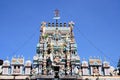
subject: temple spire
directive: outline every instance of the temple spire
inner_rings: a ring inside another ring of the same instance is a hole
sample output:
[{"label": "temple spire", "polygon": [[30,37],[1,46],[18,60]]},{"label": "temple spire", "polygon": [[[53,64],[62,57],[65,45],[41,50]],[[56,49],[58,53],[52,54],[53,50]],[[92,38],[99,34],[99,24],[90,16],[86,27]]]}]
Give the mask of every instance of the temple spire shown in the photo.
[{"label": "temple spire", "polygon": [[57,9],[54,11],[54,15],[55,14],[53,19],[57,20],[56,21],[57,24],[58,22],[58,21],[60,18],[59,14],[59,10]]}]

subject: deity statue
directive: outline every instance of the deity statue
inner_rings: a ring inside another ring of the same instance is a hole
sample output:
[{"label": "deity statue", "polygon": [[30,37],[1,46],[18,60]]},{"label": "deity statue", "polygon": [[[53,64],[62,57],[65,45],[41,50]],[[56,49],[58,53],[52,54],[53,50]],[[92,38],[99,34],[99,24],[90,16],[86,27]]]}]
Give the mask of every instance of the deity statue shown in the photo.
[{"label": "deity statue", "polygon": [[63,53],[63,49],[61,49],[60,54],[61,52],[61,57],[64,58],[65,58],[65,54]]},{"label": "deity statue", "polygon": [[33,67],[32,71],[31,71],[33,75],[36,75],[36,69],[34,68]]},{"label": "deity statue", "polygon": [[72,66],[72,75],[75,75],[74,68],[75,68],[73,64]]},{"label": "deity statue", "polygon": [[59,75],[61,76],[65,75],[65,72],[64,65],[60,67]]},{"label": "deity statue", "polygon": [[79,70],[78,70],[77,66],[75,66],[74,71],[74,72],[77,76]]},{"label": "deity statue", "polygon": [[45,76],[47,74],[47,70],[48,69],[44,68],[43,73]]},{"label": "deity statue", "polygon": [[98,67],[93,67],[93,75],[95,76],[99,74],[99,72],[97,68]]},{"label": "deity statue", "polygon": [[43,54],[40,54],[39,56],[39,60],[42,61],[43,57]]},{"label": "deity statue", "polygon": [[67,59],[70,59],[70,54],[67,50]]},{"label": "deity statue", "polygon": [[53,75],[53,70],[51,68],[48,72],[48,75]]},{"label": "deity statue", "polygon": [[42,74],[42,65],[40,65],[39,68],[39,74]]},{"label": "deity statue", "polygon": [[67,75],[70,75],[70,71],[71,73],[70,68],[68,65],[67,69],[67,73],[66,71]]},{"label": "deity statue", "polygon": [[81,69],[79,69],[78,74],[80,77],[82,74],[82,73]]},{"label": "deity statue", "polygon": [[60,61],[60,57],[58,56],[57,55],[54,59],[55,64],[56,63],[59,63]]}]

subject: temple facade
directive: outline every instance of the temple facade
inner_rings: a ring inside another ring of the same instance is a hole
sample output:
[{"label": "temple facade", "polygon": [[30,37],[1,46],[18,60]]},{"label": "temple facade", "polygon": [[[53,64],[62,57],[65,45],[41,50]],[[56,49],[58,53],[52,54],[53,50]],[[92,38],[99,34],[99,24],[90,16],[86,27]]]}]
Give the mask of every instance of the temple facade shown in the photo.
[{"label": "temple facade", "polygon": [[[58,23],[58,21],[54,22],[56,23],[52,23],[42,22],[41,25],[40,33],[41,35],[39,39],[38,43],[36,47],[36,53],[33,57],[33,62],[29,60],[25,61],[24,58],[25,57],[13,57],[11,61],[7,60],[5,60],[0,68],[0,80],[2,79],[3,80],[16,80],[18,79],[23,80],[27,79],[25,80],[120,80],[120,76],[117,75],[118,72],[112,67],[108,61],[102,61],[101,59],[97,58],[90,58],[88,61],[84,59],[82,60],[80,60],[80,58],[77,52],[77,44],[74,37],[75,36],[73,32],[74,26],[74,22],[71,21],[67,23]],[[58,16],[54,17],[58,19]]]}]

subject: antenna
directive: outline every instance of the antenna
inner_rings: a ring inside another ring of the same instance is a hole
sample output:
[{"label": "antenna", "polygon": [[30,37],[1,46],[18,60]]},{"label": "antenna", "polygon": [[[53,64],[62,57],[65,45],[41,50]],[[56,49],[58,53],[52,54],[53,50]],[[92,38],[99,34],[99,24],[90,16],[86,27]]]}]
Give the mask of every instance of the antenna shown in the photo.
[{"label": "antenna", "polygon": [[57,24],[59,19],[60,19],[59,14],[59,10],[57,8],[54,12],[54,14],[55,14],[53,19],[57,20],[56,21]]}]

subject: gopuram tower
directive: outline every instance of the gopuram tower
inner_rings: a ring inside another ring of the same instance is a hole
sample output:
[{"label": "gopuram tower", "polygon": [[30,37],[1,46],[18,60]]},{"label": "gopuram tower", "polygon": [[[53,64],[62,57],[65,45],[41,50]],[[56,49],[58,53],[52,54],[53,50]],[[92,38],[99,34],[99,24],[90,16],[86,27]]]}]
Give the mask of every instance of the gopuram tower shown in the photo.
[{"label": "gopuram tower", "polygon": [[67,23],[59,23],[58,20],[60,19],[58,10],[55,10],[55,15],[53,19],[57,20],[54,23],[44,22],[41,23],[40,35],[39,40],[37,44],[36,50],[36,54],[33,57],[33,62],[29,59],[25,61],[25,58],[22,56],[15,57],[17,56],[12,57],[11,62],[7,57],[7,59],[3,61],[1,59],[0,68],[0,80],[120,80],[119,71],[119,67],[118,69],[111,66],[109,62],[105,60],[101,60],[100,58],[96,57],[92,57],[87,60],[85,59],[80,60],[80,58],[77,53],[77,46],[74,35],[73,31],[74,27],[74,22],[71,21]]},{"label": "gopuram tower", "polygon": [[33,58],[33,70],[35,71],[34,73],[35,75],[38,74],[37,78],[57,78],[55,79],[62,78],[60,79],[65,78],[70,79],[78,77],[81,73],[80,68],[80,59],[77,53],[77,47],[74,36],[73,32],[74,24],[72,21],[67,24],[68,23],[58,23],[58,19],[60,19],[59,15],[59,11],[57,10],[55,10],[55,15],[54,19],[56,20],[56,23],[50,23],[42,22],[41,27],[41,31],[40,29],[41,35],[39,39],[39,43],[37,45],[36,54]]}]

